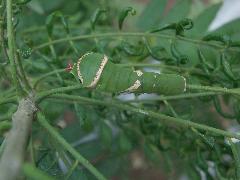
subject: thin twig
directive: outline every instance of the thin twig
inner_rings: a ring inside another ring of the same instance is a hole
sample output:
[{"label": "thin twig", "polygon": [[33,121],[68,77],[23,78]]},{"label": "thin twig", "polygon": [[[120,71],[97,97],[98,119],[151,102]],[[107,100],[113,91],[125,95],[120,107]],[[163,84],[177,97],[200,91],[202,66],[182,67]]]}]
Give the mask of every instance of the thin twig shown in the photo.
[{"label": "thin twig", "polygon": [[210,91],[215,92],[226,94],[240,95],[240,88],[229,89],[224,87],[205,86],[197,85],[193,85],[189,84],[188,86],[187,84],[187,89],[192,90]]},{"label": "thin twig", "polygon": [[70,91],[83,88],[84,87],[80,84],[78,85],[76,85],[64,87],[57,88],[42,92],[38,94],[36,100],[37,98],[37,102],[38,102],[47,97],[53,94],[56,94],[57,93]]},{"label": "thin twig", "polygon": [[205,125],[186,120],[180,118],[176,118],[172,117],[159,113],[158,113],[151,111],[146,110],[136,107],[121,103],[122,102],[116,101],[109,101],[111,102],[99,100],[84,97],[72,95],[62,94],[54,94],[56,95],[52,95],[52,97],[64,99],[68,101],[75,102],[85,102],[91,104],[106,106],[113,107],[142,114],[159,120],[164,123],[168,124],[172,124],[176,126],[180,126],[188,128],[192,127],[197,129],[207,131],[217,135],[220,135],[232,138],[235,138],[240,140],[240,135],[238,134],[222,130]]},{"label": "thin twig", "polygon": [[[218,44],[200,40],[194,39],[190,39],[185,37],[175,36],[167,34],[158,34],[142,32],[129,32],[113,33],[109,32],[111,33],[101,33],[97,34],[83,35],[68,37],[55,40],[53,40],[50,42],[44,43],[39,45],[34,48],[34,50],[37,50],[45,47],[54,44],[65,42],[71,40],[75,41],[78,40],[90,39],[99,38],[105,38],[109,37],[110,38],[114,38],[123,36],[128,37],[153,37],[165,39],[171,39],[175,40],[175,39],[187,42],[194,44],[204,45],[210,47],[216,48],[221,50],[226,48],[224,45]],[[239,49],[235,48],[228,48],[228,50],[233,51],[239,52]]]}]

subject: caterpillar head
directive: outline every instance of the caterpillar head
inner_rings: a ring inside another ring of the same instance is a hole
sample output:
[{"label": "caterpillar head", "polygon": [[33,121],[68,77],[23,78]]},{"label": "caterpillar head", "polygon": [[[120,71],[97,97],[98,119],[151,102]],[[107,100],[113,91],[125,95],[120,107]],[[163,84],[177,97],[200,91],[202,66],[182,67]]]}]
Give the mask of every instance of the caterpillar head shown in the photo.
[{"label": "caterpillar head", "polygon": [[103,54],[90,52],[83,55],[77,62],[72,65],[74,66],[69,66],[68,69],[69,69],[71,74],[73,74],[76,79],[80,80],[84,87],[87,87],[94,88],[97,84],[100,78],[106,64],[108,60],[107,56],[106,56]]}]

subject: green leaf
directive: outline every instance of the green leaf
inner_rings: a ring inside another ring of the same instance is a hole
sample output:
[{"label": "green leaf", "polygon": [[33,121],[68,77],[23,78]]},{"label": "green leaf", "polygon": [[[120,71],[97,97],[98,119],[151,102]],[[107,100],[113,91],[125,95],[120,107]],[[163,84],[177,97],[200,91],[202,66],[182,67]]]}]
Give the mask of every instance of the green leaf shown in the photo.
[{"label": "green leaf", "polygon": [[215,139],[213,137],[209,136],[206,135],[201,133],[197,130],[193,128],[192,127],[192,131],[201,138],[204,142],[204,143],[208,145],[212,148],[214,147],[215,143]]},{"label": "green leaf", "polygon": [[[156,26],[160,27],[170,23],[175,23],[179,22],[185,18],[186,18],[188,14],[190,11],[190,4],[189,0],[179,0],[175,5],[162,20],[161,23],[157,24]],[[195,46],[189,43],[181,41],[176,41],[176,47],[182,55],[187,55],[189,59],[191,59],[191,61],[189,63],[189,65],[195,64],[196,62],[197,57],[196,48]],[[157,38],[158,44],[158,45],[164,47],[169,54],[171,54],[171,43],[169,43],[169,40],[165,39],[158,40]],[[169,62],[172,64],[173,64],[173,62]]]},{"label": "green leaf", "polygon": [[20,5],[24,5],[30,2],[32,0],[17,0],[16,4]]},{"label": "green leaf", "polygon": [[233,73],[232,68],[225,54],[223,52],[221,55],[221,64],[223,68],[224,72],[229,79],[235,81],[238,79]]},{"label": "green leaf", "polygon": [[60,6],[65,2],[67,1],[61,0],[56,1],[42,0],[33,0],[28,4],[28,8],[29,7],[36,12],[40,14],[48,13],[53,11],[60,8],[58,7]]},{"label": "green leaf", "polygon": [[201,180],[201,176],[199,171],[198,171],[194,165],[193,166],[189,165],[188,166],[186,169],[187,169],[187,173],[190,179],[199,180]]},{"label": "green leaf", "polygon": [[138,23],[137,21],[137,26],[142,30],[147,30],[160,23],[160,20],[164,12],[165,6],[166,8],[167,0],[151,0],[148,4],[146,8],[144,10],[139,18]]},{"label": "green leaf", "polygon": [[236,170],[235,169],[237,179],[240,179],[240,142],[233,142],[232,139],[228,139],[232,150],[233,156],[235,160]]},{"label": "green leaf", "polygon": [[121,133],[119,137],[119,145],[120,149],[124,152],[128,152],[127,151],[131,150],[132,146],[132,145],[127,136],[123,133]]},{"label": "green leaf", "polygon": [[39,14],[44,14],[44,12],[45,12],[43,7],[41,3],[38,1],[32,1],[28,4],[28,8],[34,12],[38,13]]},{"label": "green leaf", "polygon": [[153,146],[151,144],[147,143],[145,143],[143,147],[144,153],[147,158],[152,161],[155,162],[157,161],[156,156],[157,155],[155,150]]},{"label": "green leaf", "polygon": [[209,73],[212,72],[214,70],[214,66],[209,62],[208,62],[200,49],[198,49],[198,54],[200,62],[200,64],[207,75],[211,74]]},{"label": "green leaf", "polygon": [[199,37],[205,34],[207,30],[214,17],[216,16],[216,14],[222,3],[218,3],[218,4],[213,5],[208,8],[205,10],[193,20],[194,24],[194,26],[191,30],[186,32],[186,36],[187,35],[194,37]]},{"label": "green leaf", "polygon": [[77,118],[81,127],[85,125],[86,124],[87,114],[85,107],[82,106],[76,103],[74,103],[74,107],[76,112]]},{"label": "green leaf", "polygon": [[100,135],[102,142],[105,146],[110,146],[112,142],[112,131],[110,127],[104,122],[101,123],[100,131]]},{"label": "green leaf", "polygon": [[235,35],[235,34],[239,34],[240,24],[240,19],[236,19],[236,20],[230,22],[224,25],[212,32],[214,34],[220,34],[220,35],[222,34],[227,35],[231,37]]},{"label": "green leaf", "polygon": [[190,9],[191,1],[189,0],[180,0],[173,6],[175,7],[171,8],[167,15],[161,20],[160,25],[165,25],[165,24],[178,22],[187,17],[190,11]]}]

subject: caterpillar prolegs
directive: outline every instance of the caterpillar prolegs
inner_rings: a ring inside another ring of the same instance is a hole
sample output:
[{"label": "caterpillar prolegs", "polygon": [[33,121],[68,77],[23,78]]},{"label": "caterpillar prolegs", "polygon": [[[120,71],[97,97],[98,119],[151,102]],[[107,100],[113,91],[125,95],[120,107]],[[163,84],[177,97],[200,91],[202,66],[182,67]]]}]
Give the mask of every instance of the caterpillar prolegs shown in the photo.
[{"label": "caterpillar prolegs", "polygon": [[161,74],[150,72],[143,72],[139,70],[135,71],[131,68],[127,67],[122,67],[118,65],[111,62],[106,55],[98,53],[87,53],[80,58],[73,66],[69,68],[70,72],[82,83],[83,87],[90,88],[94,88],[106,92],[119,93],[123,92],[146,93],[154,93],[167,95],[176,94],[180,94],[184,92],[186,88],[186,81],[184,77],[179,75],[173,74]]}]

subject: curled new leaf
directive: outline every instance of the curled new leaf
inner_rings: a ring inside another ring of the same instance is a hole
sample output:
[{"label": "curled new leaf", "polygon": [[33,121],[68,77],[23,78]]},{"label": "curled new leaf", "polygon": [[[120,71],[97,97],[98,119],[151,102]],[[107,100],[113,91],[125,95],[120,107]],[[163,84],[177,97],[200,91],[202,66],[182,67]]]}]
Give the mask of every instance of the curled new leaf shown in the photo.
[{"label": "curled new leaf", "polygon": [[186,18],[182,20],[178,23],[179,24],[177,25],[182,27],[182,29],[187,30],[189,30],[193,28],[193,21],[190,19]]},{"label": "curled new leaf", "polygon": [[234,81],[236,81],[238,78],[234,75],[230,64],[227,59],[225,54],[223,52],[221,55],[220,61],[221,59],[221,64],[223,68],[224,72],[228,78]]},{"label": "curled new leaf", "polygon": [[165,48],[159,46],[152,48],[149,43],[147,39],[145,38],[144,37],[144,42],[149,54],[155,59],[158,60],[169,60],[170,58],[166,52]]},{"label": "curled new leaf", "polygon": [[214,69],[214,66],[208,62],[203,54],[199,48],[198,50],[198,55],[201,65],[203,68],[203,69],[207,75],[210,75],[210,71],[211,73]]},{"label": "curled new leaf", "polygon": [[180,53],[177,49],[175,45],[175,43],[171,43],[171,53],[172,55],[176,60],[177,65],[182,64],[187,64],[185,63],[189,62],[189,58],[187,56],[180,54]]},{"label": "curled new leaf", "polygon": [[124,51],[126,53],[132,56],[141,56],[144,52],[144,46],[142,42],[141,41],[137,44],[136,45],[132,43],[127,42],[129,41],[124,41],[124,39],[121,43],[121,47]]},{"label": "curled new leaf", "polygon": [[176,35],[184,36],[184,32],[185,30],[189,30],[192,29],[193,25],[193,21],[190,19],[186,18],[184,19],[178,23],[176,25]]},{"label": "curled new leaf", "polygon": [[60,19],[60,21],[62,24],[66,33],[68,34],[69,32],[69,27],[66,19],[63,14],[59,11],[57,11],[53,13],[48,16],[46,20],[46,25],[48,34],[51,38],[53,31],[54,20],[55,21],[57,20],[55,19]]},{"label": "curled new leaf", "polygon": [[193,21],[190,19],[186,18],[182,20],[177,23],[174,23],[168,24],[160,28],[159,28],[149,31],[150,33],[154,33],[159,32],[164,30],[168,30],[168,29],[170,30],[172,30],[170,29],[175,30],[177,36],[178,35],[182,36],[184,35],[184,31],[186,30],[190,30],[193,26]]},{"label": "curled new leaf", "polygon": [[125,19],[128,15],[129,14],[133,15],[131,16],[136,15],[136,10],[131,7],[127,7],[126,9],[122,10],[119,16],[118,22],[119,28],[120,29],[122,29],[122,26]]},{"label": "curled new leaf", "polygon": [[106,13],[108,11],[105,9],[99,8],[98,7],[92,16],[90,21],[92,30],[95,30],[95,27],[96,23],[99,19],[101,15]]},{"label": "curled new leaf", "polygon": [[120,63],[121,61],[121,53],[120,52],[121,50],[119,46],[118,46],[114,48],[113,49],[110,54],[111,58],[112,57],[111,61],[112,59],[112,62],[116,63]]}]

